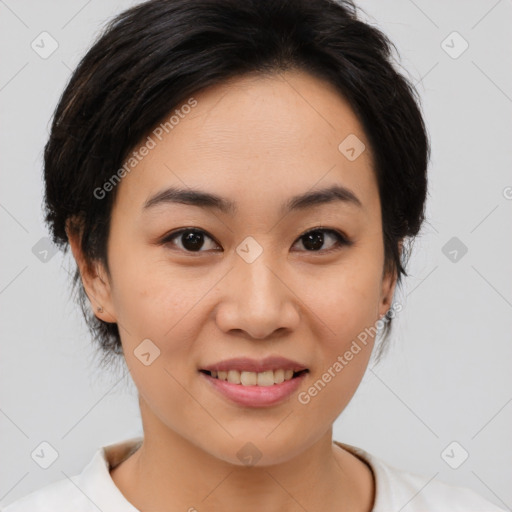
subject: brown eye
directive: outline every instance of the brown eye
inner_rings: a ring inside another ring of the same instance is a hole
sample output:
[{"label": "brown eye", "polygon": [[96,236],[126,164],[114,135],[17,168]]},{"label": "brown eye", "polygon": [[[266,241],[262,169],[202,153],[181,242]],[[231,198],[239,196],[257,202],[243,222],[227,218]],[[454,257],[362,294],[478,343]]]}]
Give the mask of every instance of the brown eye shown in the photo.
[{"label": "brown eye", "polygon": [[207,235],[205,231],[193,228],[186,228],[173,233],[165,238],[162,242],[164,244],[178,245],[178,249],[188,252],[206,252],[201,250],[204,245],[208,245],[207,241],[209,240],[213,242],[216,247],[217,245],[210,236]]},{"label": "brown eye", "polygon": [[[203,230],[195,228],[185,228],[174,232],[167,236],[162,241],[162,245],[170,245],[179,250],[190,253],[199,253],[217,249],[219,247],[215,241]],[[307,252],[318,252],[323,253],[332,251],[353,244],[346,237],[337,231],[332,229],[317,228],[307,232],[300,237],[297,242],[302,241],[303,246]]]},{"label": "brown eye", "polygon": [[[350,245],[351,243],[347,238],[337,231],[330,229],[318,229],[311,230],[301,236],[299,239],[303,244],[307,252],[328,252],[346,245]],[[334,239],[334,243],[327,248],[323,248],[325,243],[329,238]]]}]

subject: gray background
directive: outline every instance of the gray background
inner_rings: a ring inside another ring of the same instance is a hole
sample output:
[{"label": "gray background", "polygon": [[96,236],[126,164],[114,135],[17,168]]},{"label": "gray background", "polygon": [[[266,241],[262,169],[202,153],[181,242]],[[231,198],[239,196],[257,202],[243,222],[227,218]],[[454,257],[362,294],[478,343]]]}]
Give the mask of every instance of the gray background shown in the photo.
[{"label": "gray background", "polygon": [[[397,319],[390,352],[382,363],[369,369],[352,402],[336,422],[334,439],[359,446],[399,468],[471,488],[502,507],[512,508],[511,459],[512,393],[510,363],[512,359],[512,175],[511,170],[512,84],[512,1],[369,0],[359,2],[367,20],[383,29],[398,47],[404,72],[417,84],[432,141],[428,211],[429,220],[416,244],[405,285],[395,298],[405,307]],[[70,73],[98,33],[104,21],[135,2],[115,0],[66,1],[0,0],[0,123],[2,264],[0,268],[1,347],[0,444],[0,504],[4,505],[48,483],[80,472],[99,446],[142,433],[134,386],[122,369],[108,373],[99,371],[89,335],[69,292],[68,275],[74,267],[69,255],[42,253],[46,232],[42,219],[41,159],[51,115]],[[58,451],[58,459],[47,469],[42,469],[30,455],[45,440]],[[59,43],[55,53],[43,59],[30,45],[45,30]],[[461,462],[465,450],[470,456],[456,469],[449,467]],[[441,455],[454,440],[446,458]],[[459,55],[466,40],[470,47]]]}]

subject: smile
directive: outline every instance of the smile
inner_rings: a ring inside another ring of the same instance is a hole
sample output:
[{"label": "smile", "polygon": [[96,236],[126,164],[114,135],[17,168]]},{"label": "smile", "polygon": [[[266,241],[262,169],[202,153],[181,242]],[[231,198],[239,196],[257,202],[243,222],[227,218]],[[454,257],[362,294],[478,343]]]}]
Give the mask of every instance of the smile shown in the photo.
[{"label": "smile", "polygon": [[303,373],[307,372],[307,369],[296,372],[290,369],[278,369],[260,372],[242,371],[235,370],[219,371],[213,371],[200,370],[203,372],[218,380],[226,381],[232,384],[236,384],[244,386],[262,386],[266,387],[276,385],[292,379]]},{"label": "smile", "polygon": [[[216,370],[200,370],[199,374],[213,391],[224,399],[243,407],[260,408],[275,406],[289,399],[297,390],[310,371],[306,369],[298,371],[277,369],[260,372],[255,372],[232,370]],[[228,377],[241,382],[228,382]],[[282,378],[282,382],[275,383]],[[285,379],[285,372],[288,379]],[[213,376],[215,372],[217,376]]]}]

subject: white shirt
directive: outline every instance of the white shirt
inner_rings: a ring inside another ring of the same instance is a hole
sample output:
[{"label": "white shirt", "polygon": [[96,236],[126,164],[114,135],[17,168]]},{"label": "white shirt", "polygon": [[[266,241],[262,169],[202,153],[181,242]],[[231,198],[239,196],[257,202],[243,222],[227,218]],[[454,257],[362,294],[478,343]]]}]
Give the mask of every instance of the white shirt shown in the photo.
[{"label": "white shirt", "polygon": [[[43,487],[8,505],[2,512],[99,512],[140,512],[124,496],[111,478],[109,469],[120,463],[138,449],[142,441],[143,437],[135,437],[121,442],[101,447],[80,474],[71,477],[72,482],[66,478]],[[398,469],[357,447],[333,441],[368,463],[373,471],[376,484],[375,502],[371,512],[506,512],[469,489],[451,485],[424,477]]]}]

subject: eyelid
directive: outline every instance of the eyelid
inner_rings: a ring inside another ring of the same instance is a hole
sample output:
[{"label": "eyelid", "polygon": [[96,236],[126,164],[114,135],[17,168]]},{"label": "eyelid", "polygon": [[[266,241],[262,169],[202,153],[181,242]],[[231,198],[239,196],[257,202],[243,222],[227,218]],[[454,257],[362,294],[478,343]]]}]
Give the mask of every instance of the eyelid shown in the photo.
[{"label": "eyelid", "polygon": [[311,232],[320,231],[326,232],[331,234],[338,235],[342,238],[348,242],[350,242],[350,238],[343,232],[338,229],[325,226],[315,226],[317,227],[309,228],[302,233],[298,238],[299,239],[307,234]]}]

